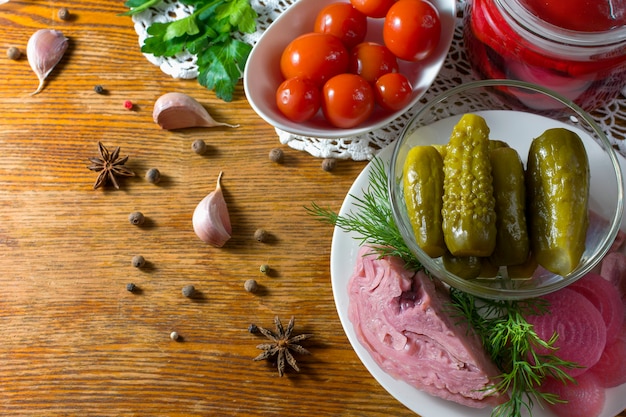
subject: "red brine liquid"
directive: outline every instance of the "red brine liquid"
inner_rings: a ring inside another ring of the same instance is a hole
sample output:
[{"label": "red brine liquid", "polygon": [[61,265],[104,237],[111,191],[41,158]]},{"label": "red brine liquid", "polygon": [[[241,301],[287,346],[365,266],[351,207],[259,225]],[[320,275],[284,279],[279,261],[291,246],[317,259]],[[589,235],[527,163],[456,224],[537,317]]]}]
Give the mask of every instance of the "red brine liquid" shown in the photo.
[{"label": "red brine liquid", "polygon": [[[515,79],[540,85],[557,92],[589,111],[613,100],[626,85],[626,3],[622,0],[471,0],[466,3],[464,30],[464,40],[467,54],[473,70],[482,79]],[[524,103],[532,107],[541,108],[541,103]]]}]

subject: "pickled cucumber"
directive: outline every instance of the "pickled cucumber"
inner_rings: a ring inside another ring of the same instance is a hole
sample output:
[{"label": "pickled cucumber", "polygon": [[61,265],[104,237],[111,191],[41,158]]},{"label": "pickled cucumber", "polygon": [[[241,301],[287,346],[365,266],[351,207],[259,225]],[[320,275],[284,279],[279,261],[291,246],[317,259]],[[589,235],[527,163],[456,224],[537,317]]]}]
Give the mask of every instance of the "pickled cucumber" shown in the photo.
[{"label": "pickled cucumber", "polygon": [[443,160],[437,149],[432,146],[416,146],[409,151],[404,166],[403,185],[405,201],[410,222],[418,245],[425,253],[434,258],[442,256],[446,250],[442,228],[443,165]]},{"label": "pickled cucumber", "polygon": [[490,260],[496,265],[500,266],[521,264],[528,258],[529,246],[529,241],[525,211],[526,205],[525,174],[523,164],[516,150],[509,147],[501,147],[491,150],[490,155],[492,170],[495,203],[496,221],[496,245]]},{"label": "pickled cucumber", "polygon": [[454,127],[444,158],[443,230],[445,242],[451,254],[460,257],[474,256],[479,257],[490,256],[494,249],[496,241],[496,220],[490,159],[489,154],[490,145],[489,136],[489,129],[484,119],[477,115],[466,113]]},{"label": "pickled cucumber", "polygon": [[464,279],[468,280],[476,278],[480,275],[482,268],[482,258],[472,256],[466,257],[458,257],[454,256],[447,251],[442,258],[443,264],[446,270]]},{"label": "pickled cucumber", "polygon": [[589,182],[590,175],[588,157],[583,143],[579,136],[573,132],[564,128],[555,128],[546,131],[532,142],[528,156],[527,170],[528,218],[531,249],[539,265],[556,274],[565,275],[575,269],[579,262],[585,249],[585,241],[589,220],[588,216]]}]

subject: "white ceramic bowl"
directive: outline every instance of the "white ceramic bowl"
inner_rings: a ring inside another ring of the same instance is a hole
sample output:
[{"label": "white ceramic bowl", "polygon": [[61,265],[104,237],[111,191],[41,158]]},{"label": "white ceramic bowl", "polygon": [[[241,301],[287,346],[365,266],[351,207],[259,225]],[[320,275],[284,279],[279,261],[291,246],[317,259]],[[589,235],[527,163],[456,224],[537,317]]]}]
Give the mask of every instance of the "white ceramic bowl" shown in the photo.
[{"label": "white ceramic bowl", "polygon": [[[283,50],[291,41],[300,35],[312,31],[317,14],[328,4],[346,0],[298,0],[277,18],[264,33],[254,47],[248,59],[244,72],[244,87],[247,98],[254,111],[270,125],[296,135],[319,138],[340,138],[362,134],[383,127],[413,107],[434,81],[448,53],[455,27],[455,0],[430,0],[439,12],[442,30],[439,46],[426,60],[416,63],[398,60],[400,70],[410,81],[414,89],[412,99],[405,109],[394,112],[385,111],[377,106],[369,120],[354,128],[344,129],[334,127],[328,123],[320,112],[309,121],[301,123],[292,122],[281,113],[275,104],[276,90],[283,80],[280,69],[280,58]],[[383,19],[368,19],[368,31],[365,41],[382,43],[382,33]]]},{"label": "white ceramic bowl", "polygon": [[[521,299],[543,295],[559,289],[577,280],[592,270],[609,250],[622,224],[623,200],[623,183],[621,167],[616,154],[604,133],[589,115],[571,101],[545,88],[519,81],[497,80],[487,80],[465,84],[447,91],[423,106],[409,123],[395,145],[391,161],[389,180],[390,195],[394,219],[406,243],[421,263],[435,276],[454,287],[481,297],[496,299]],[[497,278],[464,279],[447,270],[441,258],[430,258],[417,244],[407,212],[403,192],[402,179],[404,162],[409,151],[415,145],[446,144],[453,127],[462,115],[469,112],[478,114],[484,117],[490,129],[490,138],[503,140],[516,149],[525,165],[531,141],[549,128],[562,127],[576,132],[582,138],[589,159],[590,175],[590,194],[589,199],[590,225],[587,231],[585,250],[578,266],[568,274],[562,277],[539,267],[531,279],[509,279],[504,270]]]}]

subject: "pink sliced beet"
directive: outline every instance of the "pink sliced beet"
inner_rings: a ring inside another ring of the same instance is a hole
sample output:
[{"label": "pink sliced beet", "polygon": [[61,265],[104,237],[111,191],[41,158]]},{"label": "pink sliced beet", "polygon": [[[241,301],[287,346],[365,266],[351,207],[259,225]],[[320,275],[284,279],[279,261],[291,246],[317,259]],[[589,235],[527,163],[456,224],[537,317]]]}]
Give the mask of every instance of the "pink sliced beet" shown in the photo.
[{"label": "pink sliced beet", "polygon": [[[580,367],[565,370],[570,376],[575,377],[583,373],[600,359],[606,344],[606,326],[598,309],[585,297],[572,289],[566,288],[542,297],[550,303],[548,314],[527,316],[528,322],[532,324],[538,336],[547,341],[556,333],[558,337],[554,346],[559,349],[553,353],[563,360],[574,362]],[[552,353],[547,351],[539,353]]]},{"label": "pink sliced beet", "polygon": [[613,284],[618,290],[623,302],[626,302],[626,255],[620,252],[611,252],[604,257],[601,263],[601,268],[600,275]]},{"label": "pink sliced beet", "polygon": [[606,388],[615,387],[620,385],[626,383],[626,337],[621,337],[606,347],[599,361],[594,366],[590,368],[590,372],[595,374],[601,385]]},{"label": "pink sliced beet", "polygon": [[561,400],[566,401],[565,403],[547,404],[547,407],[556,415],[560,417],[595,417],[601,414],[605,401],[605,390],[598,381],[596,376],[590,372],[585,372],[577,377],[575,382],[568,382],[564,384],[560,381],[550,378],[545,381],[541,388],[542,391],[552,393],[558,395]]},{"label": "pink sliced beet", "polygon": [[594,273],[589,273],[568,287],[586,297],[599,311],[602,316],[606,326],[606,346],[612,344],[618,337],[624,321],[625,308],[617,289],[613,284],[599,275]]}]

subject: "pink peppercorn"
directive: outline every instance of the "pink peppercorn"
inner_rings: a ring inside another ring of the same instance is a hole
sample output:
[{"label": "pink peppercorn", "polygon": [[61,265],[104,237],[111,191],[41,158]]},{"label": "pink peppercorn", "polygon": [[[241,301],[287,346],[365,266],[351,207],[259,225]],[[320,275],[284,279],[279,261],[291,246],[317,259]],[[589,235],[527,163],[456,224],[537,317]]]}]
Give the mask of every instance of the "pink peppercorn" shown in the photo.
[{"label": "pink peppercorn", "polygon": [[124,107],[129,110],[133,109],[134,105],[133,105],[132,101],[128,100],[125,100],[124,103]]}]

